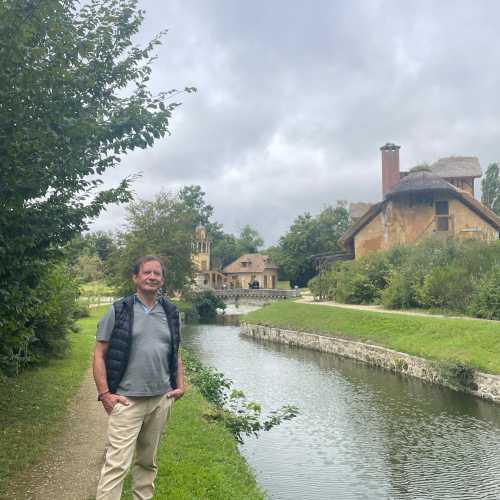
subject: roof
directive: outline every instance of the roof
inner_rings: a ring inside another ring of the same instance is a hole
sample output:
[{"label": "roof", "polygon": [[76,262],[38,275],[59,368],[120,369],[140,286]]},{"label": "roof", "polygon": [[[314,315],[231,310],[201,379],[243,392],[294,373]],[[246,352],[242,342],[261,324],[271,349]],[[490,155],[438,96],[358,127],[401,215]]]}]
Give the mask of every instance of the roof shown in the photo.
[{"label": "roof", "polygon": [[349,215],[352,221],[353,220],[358,219],[366,213],[373,204],[374,203],[361,202],[357,202],[359,203],[350,203],[349,206]]},{"label": "roof", "polygon": [[278,269],[278,266],[272,263],[270,259],[267,255],[255,254],[244,254],[223,269],[223,273],[229,274],[234,273],[258,273],[262,272],[266,269]]},{"label": "roof", "polygon": [[433,173],[443,178],[476,177],[481,177],[482,173],[479,161],[477,157],[453,156],[452,157],[442,158],[430,166]]},{"label": "roof", "polygon": [[500,217],[494,212],[490,209],[477,200],[472,196],[468,193],[464,191],[458,191],[459,197],[463,203],[480,216],[491,224],[498,230],[500,231]]},{"label": "roof", "polygon": [[376,204],[372,205],[368,211],[359,219],[351,225],[343,235],[339,238],[338,243],[341,247],[345,247],[348,241],[352,238],[366,225],[380,212],[385,202],[383,201]]},{"label": "roof", "polygon": [[449,191],[454,192],[458,190],[454,186],[435,174],[426,170],[417,170],[419,171],[410,172],[386,194],[386,198],[390,198],[400,194],[404,194],[412,192],[429,191]]}]

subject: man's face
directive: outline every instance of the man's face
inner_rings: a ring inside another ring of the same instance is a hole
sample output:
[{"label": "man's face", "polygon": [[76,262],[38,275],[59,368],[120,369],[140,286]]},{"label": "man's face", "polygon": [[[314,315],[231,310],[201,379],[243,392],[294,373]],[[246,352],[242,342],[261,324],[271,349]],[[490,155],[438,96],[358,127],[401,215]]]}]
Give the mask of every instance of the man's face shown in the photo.
[{"label": "man's face", "polygon": [[150,294],[157,291],[164,283],[164,279],[160,262],[152,260],[144,263],[141,266],[138,274],[133,275],[133,280],[137,290],[147,294]]}]

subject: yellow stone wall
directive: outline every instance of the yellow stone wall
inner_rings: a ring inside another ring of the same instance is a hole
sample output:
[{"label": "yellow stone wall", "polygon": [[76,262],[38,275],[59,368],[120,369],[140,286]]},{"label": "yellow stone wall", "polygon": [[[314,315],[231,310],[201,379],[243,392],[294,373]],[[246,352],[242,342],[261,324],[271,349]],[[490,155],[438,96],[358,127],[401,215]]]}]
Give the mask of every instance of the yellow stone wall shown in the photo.
[{"label": "yellow stone wall", "polygon": [[[264,271],[263,273],[243,273],[231,274],[228,278],[228,284],[233,283],[233,288],[248,288],[249,283],[254,280],[258,281],[260,288],[275,288],[277,287],[278,279],[278,274],[276,270],[270,270],[272,269]],[[265,276],[267,276],[267,287],[265,281]],[[274,277],[274,287],[273,286],[273,275]]]},{"label": "yellow stone wall", "polygon": [[355,258],[362,257],[373,251],[380,251],[387,250],[395,245],[411,245],[422,239],[433,235],[444,238],[453,237],[460,239],[473,238],[485,240],[493,240],[498,238],[498,232],[474,212],[457,199],[442,195],[435,198],[435,201],[449,201],[449,231],[436,231],[436,220],[434,204],[411,204],[409,198],[401,200],[392,200],[386,203],[382,211],[355,236]]}]

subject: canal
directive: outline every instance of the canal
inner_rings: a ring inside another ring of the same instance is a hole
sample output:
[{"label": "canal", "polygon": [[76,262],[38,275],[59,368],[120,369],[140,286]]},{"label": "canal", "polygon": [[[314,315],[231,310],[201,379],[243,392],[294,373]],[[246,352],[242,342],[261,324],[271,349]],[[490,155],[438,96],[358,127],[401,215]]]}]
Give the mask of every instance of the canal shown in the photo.
[{"label": "canal", "polygon": [[259,483],[273,499],[339,500],[364,499],[447,500],[500,499],[500,408],[494,404],[412,379],[403,377],[347,359],[313,351],[254,340],[240,335],[238,326],[198,325],[184,328],[183,344],[205,364],[215,367],[234,382],[234,387],[243,390],[249,399],[261,402],[264,413],[288,403],[300,407],[300,416],[260,435],[258,439],[248,438],[240,449],[255,472]]}]

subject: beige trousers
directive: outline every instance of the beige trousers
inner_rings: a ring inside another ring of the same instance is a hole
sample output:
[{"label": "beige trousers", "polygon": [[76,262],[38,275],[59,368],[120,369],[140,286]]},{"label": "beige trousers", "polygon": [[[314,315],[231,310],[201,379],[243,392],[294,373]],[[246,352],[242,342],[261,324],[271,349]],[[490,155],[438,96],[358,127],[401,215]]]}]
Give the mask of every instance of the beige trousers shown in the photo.
[{"label": "beige trousers", "polygon": [[116,404],[109,416],[107,433],[108,441],[105,453],[105,461],[102,468],[97,490],[96,500],[120,500],[124,481],[131,464],[135,453],[135,460],[133,470],[133,500],[148,500],[153,498],[154,488],[154,480],[157,472],[156,453],[164,427],[169,418],[174,399],[163,395],[151,397],[128,397],[129,406]]}]

